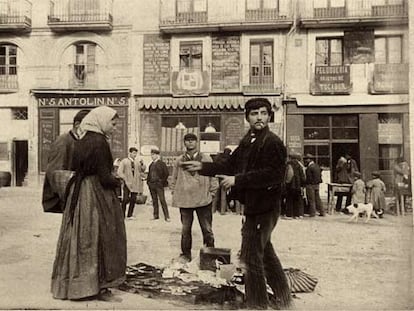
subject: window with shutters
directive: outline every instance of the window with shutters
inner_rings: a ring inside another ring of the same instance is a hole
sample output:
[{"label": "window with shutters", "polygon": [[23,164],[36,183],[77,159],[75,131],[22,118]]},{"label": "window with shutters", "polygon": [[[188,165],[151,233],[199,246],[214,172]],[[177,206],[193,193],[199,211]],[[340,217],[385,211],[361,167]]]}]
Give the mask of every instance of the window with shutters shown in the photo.
[{"label": "window with shutters", "polygon": [[343,65],[343,42],[342,38],[316,38],[316,45],[315,50],[316,64],[318,66],[338,66]]},{"label": "window with shutters", "polygon": [[187,69],[193,69],[202,70],[202,52],[203,46],[201,41],[196,41],[192,42],[181,42],[180,45],[180,70]]},{"label": "window with shutters", "polygon": [[270,41],[252,41],[250,44],[250,85],[273,85],[273,41],[269,40]]},{"label": "window with shutters", "polygon": [[96,86],[96,73],[97,69],[96,60],[96,45],[93,43],[79,43],[74,46],[75,50],[75,61],[73,66],[73,70],[74,80],[73,86],[82,87],[80,86],[91,87]]}]

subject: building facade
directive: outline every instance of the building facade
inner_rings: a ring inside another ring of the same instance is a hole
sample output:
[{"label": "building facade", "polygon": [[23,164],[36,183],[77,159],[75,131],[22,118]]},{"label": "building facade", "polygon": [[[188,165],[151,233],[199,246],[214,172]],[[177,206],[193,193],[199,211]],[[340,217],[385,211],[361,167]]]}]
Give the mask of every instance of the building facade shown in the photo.
[{"label": "building facade", "polygon": [[340,156],[349,153],[356,159],[365,179],[374,170],[380,170],[388,183],[392,166],[397,157],[410,157],[408,119],[408,0],[170,0],[148,1],[137,10],[137,2],[122,0],[93,0],[15,1],[0,1],[0,12],[10,17],[0,21],[0,118],[6,126],[0,134],[0,171],[12,172],[13,185],[21,185],[26,175],[34,182],[44,171],[50,142],[71,126],[72,117],[80,108],[104,105],[115,107],[120,115],[119,125],[111,143],[115,157],[125,157],[129,146],[137,146],[142,157],[149,160],[150,148],[159,147],[168,165],[183,151],[182,136],[189,131],[199,135],[199,150],[215,155],[227,146],[235,147],[247,128],[243,111],[245,102],[251,97],[267,97],[273,105],[273,113],[270,128],[284,139],[290,151],[315,154],[324,171],[324,181],[331,181],[334,177],[332,170]]}]

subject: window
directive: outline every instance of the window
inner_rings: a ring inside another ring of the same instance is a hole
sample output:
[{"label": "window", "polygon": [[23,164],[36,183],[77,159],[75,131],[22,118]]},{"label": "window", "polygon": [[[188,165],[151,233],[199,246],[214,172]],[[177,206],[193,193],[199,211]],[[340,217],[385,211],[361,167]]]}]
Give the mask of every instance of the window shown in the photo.
[{"label": "window", "polygon": [[402,156],[402,142],[402,114],[379,114],[378,124],[379,156],[379,170],[388,170],[392,169],[398,158]]},{"label": "window", "polygon": [[320,143],[322,144],[318,144],[306,145],[304,147],[304,154],[311,154],[315,156],[316,163],[318,163],[322,169],[329,169],[330,167],[330,161],[329,144],[325,143]]},{"label": "window", "polygon": [[0,45],[0,75],[17,75],[17,47],[14,45]]},{"label": "window", "polygon": [[343,42],[341,38],[316,38],[316,48],[315,46],[316,53],[316,59],[315,61],[317,66],[335,66],[343,64]]},{"label": "window", "polygon": [[206,0],[177,0],[177,13],[182,13],[201,12],[206,12],[207,10],[207,5]]},{"label": "window", "polygon": [[314,8],[329,8],[340,7],[344,7],[345,5],[345,0],[314,0]]},{"label": "window", "polygon": [[17,108],[11,108],[12,115],[12,119],[15,120],[27,120],[28,118],[28,111],[27,107],[19,107]]},{"label": "window", "polygon": [[402,63],[402,53],[403,49],[402,44],[402,36],[386,36],[382,37],[375,37],[375,63],[379,64],[398,63]]},{"label": "window", "polygon": [[202,70],[202,50],[203,46],[201,40],[200,42],[196,41],[198,42],[181,42],[180,45],[180,70],[185,69],[195,69]]},{"label": "window", "polygon": [[273,84],[273,41],[266,41],[262,42],[250,42],[250,84],[255,85],[262,85]]},{"label": "window", "polygon": [[82,84],[86,82],[88,75],[92,75],[95,73],[95,69],[96,63],[95,65],[96,51],[96,45],[92,43],[79,43],[75,45],[75,55],[74,74],[76,79],[78,83]]},{"label": "window", "polygon": [[245,0],[247,1],[246,6],[247,10],[252,10],[271,9],[277,9],[278,7],[278,1],[276,0]]}]

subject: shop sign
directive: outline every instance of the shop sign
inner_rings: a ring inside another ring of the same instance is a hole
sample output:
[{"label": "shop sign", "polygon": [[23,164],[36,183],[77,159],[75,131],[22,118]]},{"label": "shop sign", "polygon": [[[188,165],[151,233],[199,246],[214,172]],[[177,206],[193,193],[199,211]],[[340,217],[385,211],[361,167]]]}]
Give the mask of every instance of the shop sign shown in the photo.
[{"label": "shop sign", "polygon": [[101,96],[103,95],[95,96],[79,96],[81,95],[68,96],[64,96],[50,97],[37,97],[38,107],[78,107],[76,106],[84,107],[109,106],[124,106],[128,105],[128,97],[124,96]]},{"label": "shop sign", "polygon": [[351,90],[350,75],[350,65],[345,65],[343,66],[316,66],[315,69],[314,82],[311,91],[313,95],[322,94],[349,94]]},{"label": "shop sign", "polygon": [[371,93],[408,93],[409,86],[408,85],[408,75],[409,66],[406,64],[375,64],[373,76],[373,84],[371,89]]},{"label": "shop sign", "polygon": [[378,125],[378,138],[379,144],[401,144],[403,143],[402,126],[401,124],[393,123],[381,123],[379,124]]},{"label": "shop sign", "polygon": [[203,71],[194,69],[185,68],[177,72],[172,72],[172,90],[173,96],[203,95],[208,95],[209,87],[209,75],[207,71]]}]

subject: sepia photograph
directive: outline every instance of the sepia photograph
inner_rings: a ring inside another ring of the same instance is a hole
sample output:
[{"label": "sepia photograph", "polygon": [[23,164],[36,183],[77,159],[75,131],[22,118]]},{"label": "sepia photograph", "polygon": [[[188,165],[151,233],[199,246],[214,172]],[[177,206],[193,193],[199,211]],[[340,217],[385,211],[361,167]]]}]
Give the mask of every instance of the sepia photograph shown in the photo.
[{"label": "sepia photograph", "polygon": [[412,193],[414,118],[414,60],[414,4],[409,0],[0,0],[0,310],[414,310],[414,246]]}]

